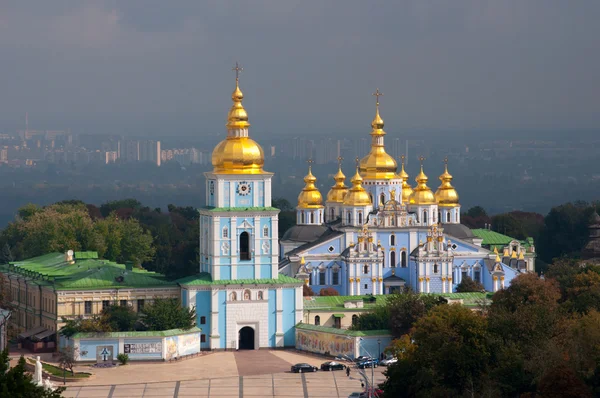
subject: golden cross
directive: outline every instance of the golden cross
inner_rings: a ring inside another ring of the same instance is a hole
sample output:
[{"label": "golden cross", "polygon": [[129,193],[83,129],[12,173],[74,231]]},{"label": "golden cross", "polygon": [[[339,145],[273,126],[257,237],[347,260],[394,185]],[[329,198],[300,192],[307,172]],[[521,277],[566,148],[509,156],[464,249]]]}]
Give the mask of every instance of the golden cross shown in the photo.
[{"label": "golden cross", "polygon": [[424,156],[420,156],[419,159],[421,163],[422,166],[423,162],[426,158]]},{"label": "golden cross", "polygon": [[377,88],[375,93],[371,94],[376,97],[376,105],[379,105],[379,97],[384,95],[380,92],[378,88]]},{"label": "golden cross", "polygon": [[445,165],[449,164],[448,163],[448,157],[446,156],[444,160]]},{"label": "golden cross", "polygon": [[403,165],[404,165],[405,159],[405,155],[401,155],[401,160]]},{"label": "golden cross", "polygon": [[356,157],[355,160],[357,168],[359,165],[360,160],[359,157]]},{"label": "golden cross", "polygon": [[340,168],[343,160],[343,157],[339,156],[337,157],[338,163],[338,165]]},{"label": "golden cross", "polygon": [[236,81],[239,81],[239,74],[242,70],[243,72],[243,67],[236,61],[235,67],[231,69],[236,72]]},{"label": "golden cross", "polygon": [[313,158],[309,158],[306,162],[310,165],[309,166],[313,164],[311,163],[315,162],[311,159]]}]

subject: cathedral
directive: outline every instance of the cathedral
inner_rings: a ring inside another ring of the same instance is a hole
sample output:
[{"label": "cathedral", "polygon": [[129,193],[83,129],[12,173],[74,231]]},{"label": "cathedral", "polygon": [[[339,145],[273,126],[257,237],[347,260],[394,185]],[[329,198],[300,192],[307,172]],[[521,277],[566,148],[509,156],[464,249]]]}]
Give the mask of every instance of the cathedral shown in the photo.
[{"label": "cathedral", "polygon": [[227,125],[227,135],[214,149],[212,155],[213,170],[206,173],[206,206],[199,209],[200,219],[199,274],[179,280],[183,305],[196,309],[198,326],[207,334],[202,334],[201,349],[256,349],[266,347],[295,346],[295,325],[302,320],[303,310],[302,281],[279,273],[278,210],[271,204],[271,186],[273,173],[263,170],[264,158],[262,147],[249,137],[248,115],[242,104],[243,96],[239,86],[239,73],[242,69],[236,65],[236,85],[232,95],[233,103],[228,114]]},{"label": "cathedral", "polygon": [[[505,287],[521,272],[534,272],[535,250],[532,240],[521,241],[487,230],[472,230],[460,223],[460,209],[459,196],[452,183],[453,177],[448,170],[448,161],[444,160],[444,172],[439,176],[440,184],[435,194],[428,185],[429,179],[424,170],[424,157],[420,158],[420,170],[415,178],[416,186],[412,187],[402,159],[399,173],[396,160],[386,152],[384,141],[384,123],[379,111],[379,98],[381,94],[378,89],[373,95],[377,97],[375,116],[371,124],[371,147],[369,153],[357,162],[356,171],[350,180],[351,186],[346,185],[340,157],[338,171],[333,177],[334,183],[324,199],[316,186],[311,164],[304,179],[305,186],[298,196],[296,225],[285,232],[280,242],[279,272],[304,281],[317,294],[324,288],[332,288],[343,296],[391,294],[408,288],[421,293],[452,293],[463,278],[469,277],[482,284],[486,291],[494,292]],[[498,236],[509,239],[493,240]]]}]

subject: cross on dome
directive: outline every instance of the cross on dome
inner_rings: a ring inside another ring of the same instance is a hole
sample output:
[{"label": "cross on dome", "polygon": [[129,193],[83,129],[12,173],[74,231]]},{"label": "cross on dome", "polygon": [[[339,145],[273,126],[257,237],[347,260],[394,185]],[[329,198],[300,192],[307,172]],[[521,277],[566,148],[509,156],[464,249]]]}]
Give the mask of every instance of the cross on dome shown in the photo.
[{"label": "cross on dome", "polygon": [[378,88],[377,88],[375,93],[371,94],[376,97],[376,104],[378,107],[379,103],[379,97],[385,95],[381,92],[380,92]]},{"label": "cross on dome", "polygon": [[236,81],[239,81],[239,73],[243,71],[243,67],[236,61],[235,67],[231,69],[234,71],[235,71],[236,77]]}]

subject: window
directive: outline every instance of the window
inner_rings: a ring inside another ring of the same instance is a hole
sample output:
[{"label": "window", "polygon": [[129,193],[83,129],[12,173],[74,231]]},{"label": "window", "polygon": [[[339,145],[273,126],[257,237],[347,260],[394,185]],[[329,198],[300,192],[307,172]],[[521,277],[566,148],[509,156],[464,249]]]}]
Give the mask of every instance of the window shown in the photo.
[{"label": "window", "polygon": [[369,272],[369,267],[368,265],[364,265],[363,268],[363,272],[364,274],[368,274]]},{"label": "window", "polygon": [[462,270],[462,279],[464,279],[468,277],[468,273],[467,270]]},{"label": "window", "polygon": [[401,254],[401,267],[405,268],[406,266],[407,268],[407,256],[406,251],[402,251]]},{"label": "window", "polygon": [[362,224],[363,223],[362,219],[363,221],[363,217],[361,212],[359,212],[358,215],[358,224]]},{"label": "window", "polygon": [[364,289],[368,289],[368,285],[366,284],[364,284]]},{"label": "window", "polygon": [[395,251],[391,251],[390,254],[390,266],[392,267],[396,267],[396,253]]},{"label": "window", "polygon": [[313,284],[313,276],[312,272],[309,272],[309,286],[312,286]]},{"label": "window", "polygon": [[385,202],[385,195],[383,192],[380,196],[380,203],[382,206]]},{"label": "window", "polygon": [[315,316],[314,324],[318,326],[319,324],[320,326],[320,316]]},{"label": "window", "polygon": [[326,285],[325,278],[326,275],[324,271],[320,271],[319,274],[319,285]]},{"label": "window", "polygon": [[341,327],[341,318],[335,317],[334,318],[334,327],[340,329]]},{"label": "window", "polygon": [[247,232],[242,232],[240,235],[239,241],[240,253],[240,260],[251,260],[250,245],[250,240],[249,233]]},{"label": "window", "polygon": [[257,297],[258,300],[264,300],[263,292],[261,291],[259,291]]},{"label": "window", "polygon": [[395,246],[396,242],[395,243],[396,239],[396,238],[394,234],[393,233],[390,237],[390,244],[391,246]]},{"label": "window", "polygon": [[329,246],[328,250],[330,253],[334,252],[335,248],[334,246]]},{"label": "window", "polygon": [[265,226],[263,229],[263,237],[269,237],[269,227]]},{"label": "window", "polygon": [[206,341],[206,334],[201,334],[201,343],[205,343]]},{"label": "window", "polygon": [[301,223],[304,224],[305,222],[305,216],[304,212],[301,212]]},{"label": "window", "polygon": [[436,262],[433,266],[433,273],[437,274],[439,271],[439,267],[437,263]]},{"label": "window", "polygon": [[449,223],[451,220],[451,215],[449,211],[447,214],[447,222]]},{"label": "window", "polygon": [[330,210],[330,218],[332,221],[335,217],[335,210],[336,209],[332,208]]},{"label": "window", "polygon": [[428,222],[428,215],[427,211],[423,211],[423,224],[425,224],[425,226]]},{"label": "window", "polygon": [[102,303],[102,310],[103,310],[107,309],[110,305],[110,301],[108,300],[103,300]]},{"label": "window", "polygon": [[476,282],[480,282],[481,276],[481,271],[479,269],[475,269],[477,270],[474,270],[474,279]]},{"label": "window", "polygon": [[143,309],[145,304],[145,300],[143,299],[138,299],[137,302],[137,308],[138,312],[142,310]]},{"label": "window", "polygon": [[358,317],[355,313],[352,317],[352,324],[353,326],[357,325],[358,321]]},{"label": "window", "polygon": [[442,215],[440,211],[439,210],[437,214],[438,216],[438,221],[439,219],[441,223],[442,219]]},{"label": "window", "polygon": [[311,212],[310,215],[310,223],[313,224],[314,222],[314,213]]},{"label": "window", "polygon": [[229,237],[228,232],[228,228],[226,227],[224,227],[222,231],[222,236],[223,238],[227,238]]},{"label": "window", "polygon": [[85,314],[88,315],[92,313],[92,301],[85,301],[84,306]]},{"label": "window", "polygon": [[347,214],[347,224],[351,224],[351,214],[349,211]]},{"label": "window", "polygon": [[200,324],[202,325],[206,324],[206,318],[205,316],[201,316],[200,319]]},{"label": "window", "polygon": [[332,277],[332,285],[339,285],[339,270],[333,270]]},{"label": "window", "polygon": [[127,304],[127,300],[120,300],[120,306],[124,307],[127,306],[128,302]]}]

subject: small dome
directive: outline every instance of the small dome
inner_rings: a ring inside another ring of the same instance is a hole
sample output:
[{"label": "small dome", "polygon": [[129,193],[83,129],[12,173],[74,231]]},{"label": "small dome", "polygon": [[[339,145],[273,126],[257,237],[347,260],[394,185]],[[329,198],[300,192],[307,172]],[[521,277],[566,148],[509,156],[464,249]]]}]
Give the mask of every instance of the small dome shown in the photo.
[{"label": "small dome", "polygon": [[409,199],[409,204],[422,205],[427,205],[436,204],[435,197],[432,191],[427,185],[428,178],[425,174],[423,170],[423,166],[421,163],[421,168],[420,173],[416,176],[415,181],[418,183],[414,190]]},{"label": "small dome", "polygon": [[327,195],[327,203],[343,203],[345,197],[348,192],[348,187],[344,185],[345,177],[342,171],[340,166],[338,171],[334,177],[335,183],[330,190]]},{"label": "small dome", "polygon": [[346,196],[345,196],[343,204],[349,206],[366,206],[372,204],[371,199],[369,195],[362,185],[363,180],[359,173],[358,168],[356,172],[351,181],[353,185],[349,190]]},{"label": "small dome", "polygon": [[444,173],[438,178],[443,182],[438,189],[435,194],[435,199],[439,206],[446,207],[456,207],[459,203],[459,198],[458,194],[456,190],[451,184],[453,177],[448,171],[447,166],[447,161],[446,159],[445,169]]},{"label": "small dome", "polygon": [[404,167],[405,163],[404,160],[405,158],[403,154],[402,157],[401,170],[397,177],[402,180],[402,203],[410,203],[410,197],[413,193],[413,189],[408,182],[409,176]]},{"label": "small dome", "polygon": [[377,103],[376,114],[371,124],[372,130],[370,134],[372,138],[370,153],[361,159],[359,169],[362,176],[366,179],[392,179],[396,177],[397,164],[393,157],[386,153],[383,140],[386,133],[383,129],[384,123],[379,113],[379,103]]},{"label": "small dome", "polygon": [[312,173],[310,166],[308,173],[303,180],[306,184],[302,191],[298,197],[298,208],[308,209],[317,208],[323,208],[323,203],[322,196],[319,190],[315,187],[316,177]]}]

